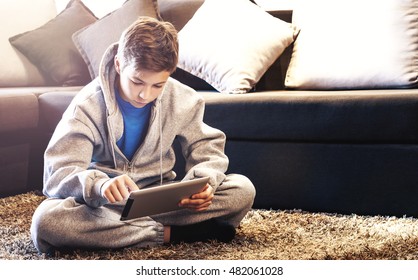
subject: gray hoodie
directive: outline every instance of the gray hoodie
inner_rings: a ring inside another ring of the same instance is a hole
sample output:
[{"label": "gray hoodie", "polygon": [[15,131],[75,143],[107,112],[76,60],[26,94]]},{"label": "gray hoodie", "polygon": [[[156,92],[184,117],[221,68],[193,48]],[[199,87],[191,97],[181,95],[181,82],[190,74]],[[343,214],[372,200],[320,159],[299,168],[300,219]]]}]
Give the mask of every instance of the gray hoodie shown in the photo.
[{"label": "gray hoodie", "polygon": [[100,207],[108,202],[101,195],[101,186],[111,177],[126,174],[132,178],[140,188],[159,182],[161,174],[164,180],[173,180],[177,177],[173,170],[175,162],[175,156],[172,146],[174,139],[178,137],[186,162],[186,173],[185,180],[198,177],[210,176],[210,184],[215,190],[224,179],[228,164],[228,159],[224,153],[225,137],[224,133],[203,123],[204,99],[192,89],[171,78],[167,82],[162,93],[153,103],[147,135],[131,161],[126,158],[115,143],[123,134],[123,121],[121,112],[116,102],[114,89],[116,74],[113,60],[117,50],[116,44],[108,48],[103,58],[98,77],[82,89],[73,100],[65,112],[54,133],[45,152],[44,183],[44,194],[50,197],[65,198],[70,196],[93,207]]}]

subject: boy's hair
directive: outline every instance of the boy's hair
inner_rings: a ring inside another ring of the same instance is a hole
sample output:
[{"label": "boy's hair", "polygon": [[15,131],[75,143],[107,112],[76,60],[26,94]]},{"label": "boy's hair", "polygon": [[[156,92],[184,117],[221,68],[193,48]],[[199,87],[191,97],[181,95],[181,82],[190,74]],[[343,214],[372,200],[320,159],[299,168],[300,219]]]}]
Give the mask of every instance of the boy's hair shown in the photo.
[{"label": "boy's hair", "polygon": [[120,38],[117,55],[122,67],[133,64],[136,70],[145,70],[157,72],[167,71],[171,73],[175,71],[178,60],[178,55],[179,49],[177,31],[171,23],[157,20],[151,17],[140,17],[123,32]]}]

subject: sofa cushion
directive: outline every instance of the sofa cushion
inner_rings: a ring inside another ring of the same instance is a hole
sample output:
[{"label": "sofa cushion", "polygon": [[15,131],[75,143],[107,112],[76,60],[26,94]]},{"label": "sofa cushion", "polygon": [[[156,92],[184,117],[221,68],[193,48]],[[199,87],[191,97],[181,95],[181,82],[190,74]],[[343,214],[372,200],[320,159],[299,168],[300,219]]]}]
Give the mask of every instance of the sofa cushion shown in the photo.
[{"label": "sofa cushion", "polygon": [[[54,92],[55,103],[63,103],[66,98],[65,96],[66,92],[78,92],[83,87],[77,86],[75,87],[6,87],[0,88],[0,132],[16,131],[20,131],[28,129],[34,129],[38,128],[38,122],[39,118],[42,114],[40,103],[41,103],[40,97],[44,94],[50,92]],[[47,115],[48,118],[54,117],[51,115]],[[64,106],[68,106],[69,102],[68,103]]]},{"label": "sofa cushion", "polygon": [[224,131],[229,139],[269,141],[313,142],[364,143],[408,143],[418,141],[418,120],[417,116],[418,108],[418,89],[393,89],[388,90],[326,91],[269,91],[242,95],[232,95],[209,92],[200,92],[206,100],[205,119],[207,123]]},{"label": "sofa cushion", "polygon": [[[227,136],[228,140],[253,141],[270,141],[308,143],[395,143],[412,143],[418,141],[418,120],[415,115],[418,110],[418,89],[391,89],[393,90],[324,91],[270,91],[239,95],[233,95],[199,91],[206,101],[205,116],[205,122],[224,131]],[[65,110],[80,88],[63,88],[58,91],[51,89],[43,89],[44,93],[39,95],[40,124],[48,133],[52,133]]]},{"label": "sofa cushion", "polygon": [[98,76],[99,67],[102,57],[108,47],[113,43],[118,41],[122,32],[140,16],[150,16],[156,18],[160,18],[156,0],[128,0],[123,5],[123,6],[97,21],[93,24],[83,29],[76,32],[73,36],[73,41],[88,67],[91,78],[93,79]]},{"label": "sofa cushion", "polygon": [[34,30],[28,31],[10,38],[10,43],[26,56],[32,63],[34,63],[43,74],[51,79],[51,84],[64,86],[83,85],[88,83],[90,79],[86,65],[72,42],[72,36],[74,32],[96,21],[96,17],[92,13],[80,0],[71,0],[65,10],[53,19],[42,26]]},{"label": "sofa cushion", "polygon": [[39,86],[45,84],[45,80],[37,68],[22,54],[12,47],[8,40],[12,36],[38,27],[56,16],[55,6],[53,0],[40,0],[36,1],[18,0],[13,0],[6,3],[2,3],[0,11],[0,17],[2,22],[2,26],[0,34],[0,50],[1,54],[0,67],[0,87],[27,86]]},{"label": "sofa cushion", "polygon": [[273,63],[294,40],[297,31],[292,25],[272,16],[256,5],[247,0],[231,0],[227,1],[217,0],[206,0],[184,27],[179,31],[179,41],[180,47],[178,67],[206,81],[220,92],[235,93],[244,93],[249,92]]},{"label": "sofa cushion", "polygon": [[29,92],[15,93],[12,88],[10,91],[0,91],[0,133],[6,132],[13,131],[36,128],[38,124],[38,118],[39,114],[38,107],[38,101],[36,95]]},{"label": "sofa cushion", "polygon": [[48,134],[52,134],[56,126],[60,120],[64,112],[72,100],[79,91],[70,89],[67,91],[55,91],[47,92],[43,94],[39,95],[40,124],[41,129]]},{"label": "sofa cushion", "polygon": [[290,88],[307,89],[342,89],[365,88],[395,88],[415,86],[418,82],[418,6],[416,0],[387,0],[383,1],[375,0],[302,0],[294,7],[293,21],[301,30],[295,42],[286,80],[286,86]]}]

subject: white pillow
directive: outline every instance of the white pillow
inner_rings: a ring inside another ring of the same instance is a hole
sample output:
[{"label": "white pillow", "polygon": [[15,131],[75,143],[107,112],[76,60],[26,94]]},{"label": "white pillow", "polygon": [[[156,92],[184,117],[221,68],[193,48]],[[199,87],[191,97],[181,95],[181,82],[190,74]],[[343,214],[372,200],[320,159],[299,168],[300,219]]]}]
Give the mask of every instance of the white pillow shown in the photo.
[{"label": "white pillow", "polygon": [[[122,5],[126,0],[82,0],[83,3],[93,12],[96,17],[100,18],[121,7]],[[65,9],[70,0],[55,0],[56,8],[58,13],[59,13]]]},{"label": "white pillow", "polygon": [[312,89],[341,89],[411,87],[418,83],[418,1],[413,0],[296,0],[293,15],[293,23],[300,27],[300,32],[295,42],[290,64],[286,75],[285,86],[289,88]]},{"label": "white pillow", "polygon": [[19,0],[6,0],[1,2],[0,15],[1,20],[0,31],[0,51],[1,55],[0,66],[0,87],[27,86],[39,86],[45,84],[45,80],[35,66],[22,54],[13,48],[9,41],[9,37],[13,36],[20,33],[37,28],[57,16],[54,4],[54,0],[39,0],[35,1]]},{"label": "white pillow", "polygon": [[192,18],[179,32],[179,43],[180,47],[178,67],[204,80],[220,92],[233,93],[244,93],[250,91],[272,64],[293,41],[297,31],[292,25],[270,15],[261,8],[247,0],[206,0],[203,5],[199,8]]}]

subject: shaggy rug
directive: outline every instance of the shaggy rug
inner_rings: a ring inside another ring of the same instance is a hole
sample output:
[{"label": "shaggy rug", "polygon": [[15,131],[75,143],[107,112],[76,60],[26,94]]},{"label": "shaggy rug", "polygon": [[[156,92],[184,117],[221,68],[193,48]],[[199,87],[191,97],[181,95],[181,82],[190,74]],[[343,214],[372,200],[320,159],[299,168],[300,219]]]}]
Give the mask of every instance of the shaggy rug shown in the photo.
[{"label": "shaggy rug", "polygon": [[252,210],[247,215],[238,229],[236,238],[230,243],[226,244],[215,242],[173,245],[142,249],[134,248],[115,250],[104,250],[92,251],[80,250],[56,252],[53,256],[38,254],[30,239],[29,229],[32,215],[34,210],[44,197],[33,192],[0,199],[0,259],[24,260],[35,259],[63,260],[70,259],[97,260],[110,259],[127,260],[144,259],[153,260],[202,260],[206,259],[221,260],[323,260],[331,259],[338,260],[418,260],[418,219],[405,217],[404,218],[373,216],[342,215],[322,213],[309,213],[301,211]]}]

